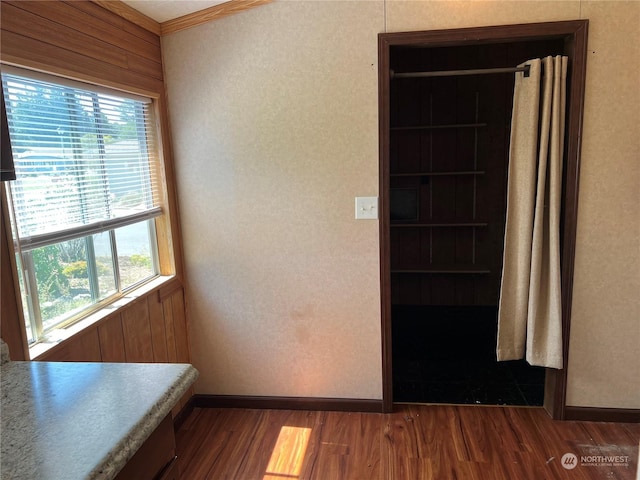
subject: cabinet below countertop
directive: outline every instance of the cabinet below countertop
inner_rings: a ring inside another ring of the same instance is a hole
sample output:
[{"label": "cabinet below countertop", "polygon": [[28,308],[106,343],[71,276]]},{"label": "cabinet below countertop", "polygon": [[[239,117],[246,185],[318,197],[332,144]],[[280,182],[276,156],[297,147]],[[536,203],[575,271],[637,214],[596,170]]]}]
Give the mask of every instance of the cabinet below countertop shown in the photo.
[{"label": "cabinet below countertop", "polygon": [[[115,478],[115,480],[164,480],[168,479],[175,480],[179,480],[174,464],[176,463],[176,447],[172,416],[168,414],[165,418],[122,469]],[[171,476],[171,471],[176,472],[175,476]]]},{"label": "cabinet below countertop", "polygon": [[1,366],[2,401],[0,410],[2,431],[1,460],[2,480],[44,479],[49,480],[126,479],[147,480],[132,469],[134,476],[127,476],[128,462],[135,466],[136,453],[148,458],[158,455],[154,460],[159,466],[152,465],[149,480],[164,468],[165,478],[174,479],[170,471],[175,453],[175,440],[167,432],[173,433],[171,410],[197,378],[198,371],[189,364],[148,364],[57,362],[9,362]]}]

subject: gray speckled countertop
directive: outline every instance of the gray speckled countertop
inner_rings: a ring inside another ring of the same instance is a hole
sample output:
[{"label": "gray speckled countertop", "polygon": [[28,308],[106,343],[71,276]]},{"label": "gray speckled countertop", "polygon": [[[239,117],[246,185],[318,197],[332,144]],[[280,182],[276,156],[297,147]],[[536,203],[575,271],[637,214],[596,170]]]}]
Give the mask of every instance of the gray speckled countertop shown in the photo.
[{"label": "gray speckled countertop", "polygon": [[55,362],[15,362],[9,361],[0,368],[1,386],[0,477],[4,480],[48,480],[113,479],[198,377],[198,371],[189,364],[135,364]]}]

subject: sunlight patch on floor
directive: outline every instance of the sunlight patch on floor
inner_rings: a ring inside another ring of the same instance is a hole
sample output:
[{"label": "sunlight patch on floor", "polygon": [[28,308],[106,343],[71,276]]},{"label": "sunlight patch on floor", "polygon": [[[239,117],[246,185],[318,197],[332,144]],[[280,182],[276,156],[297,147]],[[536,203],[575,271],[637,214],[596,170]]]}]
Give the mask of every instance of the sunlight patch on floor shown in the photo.
[{"label": "sunlight patch on floor", "polygon": [[281,480],[298,478],[301,472],[309,439],[311,432],[311,428],[286,426],[282,426],[265,473],[263,480]]}]

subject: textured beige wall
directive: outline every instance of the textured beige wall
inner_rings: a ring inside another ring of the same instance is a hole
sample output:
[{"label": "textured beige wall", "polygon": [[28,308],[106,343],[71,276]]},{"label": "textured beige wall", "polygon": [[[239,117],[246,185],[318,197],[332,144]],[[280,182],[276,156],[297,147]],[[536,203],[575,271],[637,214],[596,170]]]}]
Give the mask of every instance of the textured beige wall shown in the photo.
[{"label": "textured beige wall", "polygon": [[504,0],[488,1],[455,1],[423,0],[419,1],[389,0],[386,4],[386,27],[388,32],[428,30],[525,23],[579,19],[580,0],[550,1],[526,0],[508,1]]},{"label": "textured beige wall", "polygon": [[382,29],[382,6],[378,3],[283,2],[269,5],[166,37],[163,41],[175,150],[188,282],[188,294],[194,364],[201,371],[198,392],[221,394],[331,397],[381,399],[380,302],[378,240],[378,221],[354,220],[354,196],[377,196],[377,56],[376,33]]},{"label": "textured beige wall", "polygon": [[569,366],[568,405],[640,409],[640,109],[640,3],[582,2],[582,16],[590,19],[582,166],[579,203],[578,231]]},{"label": "textured beige wall", "polygon": [[520,1],[470,2],[423,1],[353,2],[282,1],[163,38],[163,42],[181,202],[194,362],[201,372],[199,393],[381,398],[378,253],[378,222],[353,220],[353,196],[377,194],[377,32],[405,31],[589,18],[591,25],[585,128],[568,397],[570,405],[640,408],[640,394],[633,373],[638,371],[640,253],[637,185],[640,168],[638,141],[638,15],[640,3],[582,2],[578,0],[561,2]]}]

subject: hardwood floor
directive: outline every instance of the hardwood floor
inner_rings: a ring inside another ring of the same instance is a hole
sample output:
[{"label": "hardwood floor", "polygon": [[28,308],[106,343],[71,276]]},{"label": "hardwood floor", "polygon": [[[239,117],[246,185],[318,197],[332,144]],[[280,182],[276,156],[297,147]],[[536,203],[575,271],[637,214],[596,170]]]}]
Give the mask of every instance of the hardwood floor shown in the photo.
[{"label": "hardwood floor", "polygon": [[[462,479],[483,480],[604,479],[635,480],[638,463],[638,446],[640,439],[640,424],[577,422],[558,422],[551,420],[541,408],[429,405],[399,405],[393,414],[279,410],[227,409],[194,409],[177,432],[177,449],[182,480],[221,479],[246,480],[371,480],[443,480]],[[576,455],[573,469],[561,466],[562,457],[568,453]]]}]

